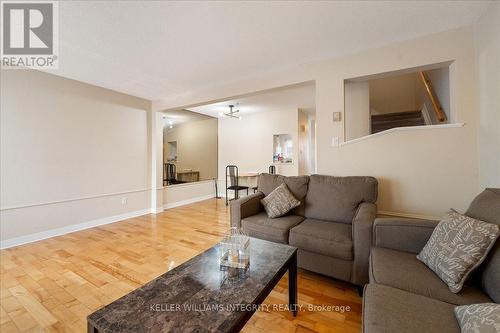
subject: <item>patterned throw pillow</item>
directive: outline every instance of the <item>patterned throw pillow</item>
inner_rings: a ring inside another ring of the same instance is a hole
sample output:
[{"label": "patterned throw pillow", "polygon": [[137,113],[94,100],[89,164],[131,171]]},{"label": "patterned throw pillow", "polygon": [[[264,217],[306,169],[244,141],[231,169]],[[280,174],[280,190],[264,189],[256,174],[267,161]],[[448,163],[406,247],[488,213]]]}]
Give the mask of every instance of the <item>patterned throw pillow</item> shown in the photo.
[{"label": "patterned throw pillow", "polygon": [[465,216],[454,211],[449,211],[436,227],[427,243],[417,257],[421,261],[437,274],[448,286],[451,292],[458,293],[462,288],[465,281],[471,272],[481,264],[494,244],[499,234],[499,227],[495,224],[488,223]]},{"label": "patterned throw pillow", "polygon": [[461,328],[461,333],[475,333],[479,332],[484,333],[491,333],[500,332],[500,304],[492,303],[484,303],[480,304],[477,304],[458,306],[454,308],[455,315]]},{"label": "patterned throw pillow", "polygon": [[289,190],[287,186],[283,183],[276,188],[268,195],[261,200],[261,202],[264,207],[269,218],[274,218],[282,216],[294,208],[300,205],[300,201],[297,200]]}]

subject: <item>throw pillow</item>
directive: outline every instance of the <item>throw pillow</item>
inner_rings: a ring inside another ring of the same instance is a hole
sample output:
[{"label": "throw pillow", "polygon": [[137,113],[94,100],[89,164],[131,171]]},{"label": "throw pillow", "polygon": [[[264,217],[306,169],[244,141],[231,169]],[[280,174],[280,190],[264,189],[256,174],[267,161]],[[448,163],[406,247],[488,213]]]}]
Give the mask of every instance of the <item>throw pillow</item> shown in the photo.
[{"label": "throw pillow", "polygon": [[449,211],[436,227],[427,243],[417,257],[421,261],[437,274],[448,286],[451,292],[458,293],[462,288],[465,281],[471,272],[481,264],[494,244],[499,234],[499,229],[498,225],[485,222],[460,214],[455,211]]},{"label": "throw pillow", "polygon": [[479,332],[486,333],[491,333],[500,332],[500,304],[492,303],[483,303],[481,304],[477,304],[458,306],[454,308],[455,315],[463,333],[475,333]]},{"label": "throw pillow", "polygon": [[267,214],[269,218],[274,218],[282,216],[287,213],[294,208],[300,205],[300,201],[297,200],[290,191],[287,186],[283,183],[261,200],[261,202],[265,209]]}]

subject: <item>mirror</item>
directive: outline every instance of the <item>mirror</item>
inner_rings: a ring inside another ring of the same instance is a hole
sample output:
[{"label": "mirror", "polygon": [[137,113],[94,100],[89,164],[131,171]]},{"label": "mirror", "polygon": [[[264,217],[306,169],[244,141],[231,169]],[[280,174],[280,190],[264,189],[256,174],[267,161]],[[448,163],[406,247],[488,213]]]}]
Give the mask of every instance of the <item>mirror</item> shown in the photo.
[{"label": "mirror", "polygon": [[176,185],[201,181],[210,180],[217,177],[217,137],[218,125],[217,118],[185,110],[163,111],[163,160],[164,164],[163,177],[163,182],[164,186]]},{"label": "mirror", "polygon": [[293,163],[293,145],[292,136],[289,134],[274,134],[273,137],[273,163]]}]

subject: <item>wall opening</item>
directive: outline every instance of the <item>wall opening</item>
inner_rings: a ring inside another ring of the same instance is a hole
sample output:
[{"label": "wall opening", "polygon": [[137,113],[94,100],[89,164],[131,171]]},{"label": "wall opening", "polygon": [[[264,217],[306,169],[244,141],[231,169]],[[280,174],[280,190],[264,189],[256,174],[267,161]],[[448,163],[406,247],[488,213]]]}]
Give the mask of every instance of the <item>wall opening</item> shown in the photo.
[{"label": "wall opening", "polygon": [[164,186],[175,185],[215,179],[217,176],[217,152],[218,120],[217,118],[182,109],[180,110],[163,111],[163,182]]},{"label": "wall opening", "polygon": [[344,80],[345,116],[345,132],[347,141],[388,130],[393,128],[445,124],[449,124],[452,117],[450,105],[450,74],[449,63],[429,67],[405,70],[360,78]]}]

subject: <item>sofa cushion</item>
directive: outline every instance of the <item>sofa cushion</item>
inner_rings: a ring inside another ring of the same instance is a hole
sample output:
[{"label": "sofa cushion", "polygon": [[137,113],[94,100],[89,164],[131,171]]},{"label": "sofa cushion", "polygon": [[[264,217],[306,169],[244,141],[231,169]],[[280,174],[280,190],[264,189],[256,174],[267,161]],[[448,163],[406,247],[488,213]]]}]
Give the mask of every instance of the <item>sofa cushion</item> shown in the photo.
[{"label": "sofa cushion", "polygon": [[487,302],[491,301],[487,295],[477,288],[471,286],[465,285],[460,293],[456,294],[451,292],[443,281],[430,269],[416,258],[415,254],[411,253],[382,248],[377,247],[373,247],[371,251],[370,264],[370,282],[378,283],[435,299],[449,303],[458,305]]},{"label": "sofa cushion", "polygon": [[297,215],[304,216],[305,199],[308,189],[309,176],[297,176],[287,177],[280,175],[272,174],[268,174],[264,173],[259,175],[258,182],[258,191],[263,192],[266,196],[270,194],[273,190],[283,183],[287,185],[288,188],[295,198],[301,202],[299,206],[291,211],[291,215]]},{"label": "sofa cushion", "polygon": [[[487,188],[473,200],[465,214],[466,215],[483,221],[500,225],[500,188]],[[490,251],[487,257],[479,269],[480,271],[482,288],[495,302],[500,303],[500,241],[497,240],[496,244],[494,246]]]},{"label": "sofa cushion", "polygon": [[500,232],[498,225],[489,223],[466,216],[452,210],[446,214],[436,227],[433,232],[427,243],[417,257],[440,277],[448,286],[451,292],[457,293],[461,290],[464,283],[472,271],[474,270],[482,263],[493,246]]},{"label": "sofa cushion", "polygon": [[273,219],[269,218],[265,212],[261,212],[261,213],[242,219],[241,224],[243,231],[250,236],[266,240],[287,244],[290,229],[305,219],[301,216],[289,215]]},{"label": "sofa cushion", "polygon": [[404,333],[414,333],[418,332],[435,333],[460,333],[460,328],[454,314],[454,305],[450,304],[398,289],[378,284],[371,283],[366,285],[364,292],[363,303],[363,333],[387,333],[391,332]]},{"label": "sofa cushion", "polygon": [[351,223],[358,207],[361,202],[366,202],[375,203],[377,198],[377,180],[372,177],[339,177],[319,175],[313,175],[309,177],[308,191],[306,196],[305,217],[307,218],[345,223]]},{"label": "sofa cushion", "polygon": [[299,248],[297,252],[297,266],[306,270],[328,276],[345,281],[351,281],[352,271],[353,264],[351,260],[345,260],[333,257],[307,251]]},{"label": "sofa cushion", "polygon": [[276,218],[284,215],[294,208],[300,205],[300,201],[298,201],[288,189],[286,184],[281,184],[267,196],[260,200],[269,218]]},{"label": "sofa cushion", "polygon": [[466,215],[476,219],[495,224],[500,225],[500,188],[488,188],[474,198],[465,214]]},{"label": "sofa cushion", "polygon": [[290,236],[289,241],[290,245],[315,253],[329,256],[345,260],[353,260],[352,241],[352,226],[348,224],[331,222],[312,219],[306,219],[300,224],[294,227],[290,231]]}]

